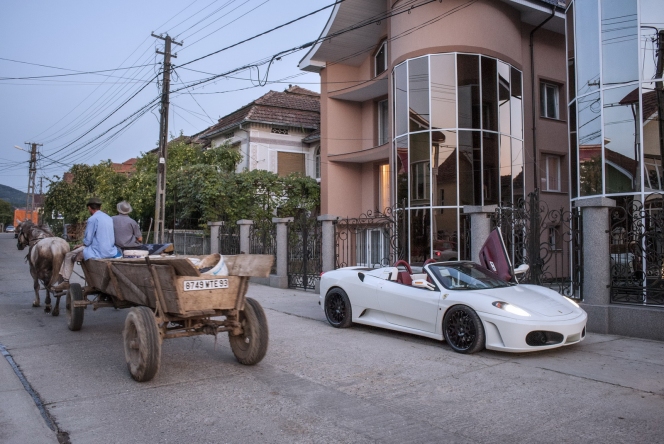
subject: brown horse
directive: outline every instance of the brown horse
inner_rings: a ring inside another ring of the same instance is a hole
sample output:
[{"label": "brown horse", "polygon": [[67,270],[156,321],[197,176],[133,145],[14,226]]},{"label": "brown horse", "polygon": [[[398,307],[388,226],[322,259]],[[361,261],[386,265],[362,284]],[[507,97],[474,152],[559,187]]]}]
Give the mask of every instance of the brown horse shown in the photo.
[{"label": "brown horse", "polygon": [[[51,313],[50,287],[57,281],[60,269],[66,255],[70,250],[69,244],[63,239],[56,237],[46,226],[33,224],[30,220],[19,223],[17,249],[22,250],[29,245],[29,250],[26,259],[30,266],[30,272],[34,282],[35,299],[32,307],[40,307],[39,291],[40,287],[39,280],[44,286],[46,291],[45,306],[44,312]],[[56,301],[55,307],[52,311],[52,316],[58,316],[60,299],[64,293],[60,292],[54,294]]]}]

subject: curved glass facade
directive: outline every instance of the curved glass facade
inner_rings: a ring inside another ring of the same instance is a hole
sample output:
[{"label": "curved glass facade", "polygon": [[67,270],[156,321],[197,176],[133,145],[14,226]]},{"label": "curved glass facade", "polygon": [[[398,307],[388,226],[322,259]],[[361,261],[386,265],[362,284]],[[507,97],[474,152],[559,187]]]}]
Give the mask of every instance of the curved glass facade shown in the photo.
[{"label": "curved glass facade", "polygon": [[573,0],[567,8],[567,43],[569,88],[571,199],[600,195],[614,196],[644,194],[664,190],[664,173],[661,168],[664,154],[664,127],[660,118],[664,111],[664,10],[661,0]]},{"label": "curved glass facade", "polygon": [[396,66],[393,71],[394,129],[394,196],[398,206],[405,209],[410,229],[407,256],[411,262],[422,262],[431,256],[446,259],[467,259],[459,256],[460,208],[466,205],[491,205],[503,202],[513,202],[524,194],[523,101],[521,72],[503,61],[475,54],[443,53],[410,59]]}]

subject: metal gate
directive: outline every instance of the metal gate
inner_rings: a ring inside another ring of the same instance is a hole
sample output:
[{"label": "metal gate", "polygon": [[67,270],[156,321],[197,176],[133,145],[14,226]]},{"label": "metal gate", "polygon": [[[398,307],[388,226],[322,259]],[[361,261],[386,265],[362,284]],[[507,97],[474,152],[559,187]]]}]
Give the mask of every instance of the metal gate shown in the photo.
[{"label": "metal gate", "polygon": [[249,237],[250,245],[250,254],[267,254],[275,256],[271,271],[271,274],[276,274],[276,226],[271,220],[265,219],[254,221],[252,225],[251,225]]},{"label": "metal gate", "polygon": [[401,215],[406,213],[398,208],[387,208],[382,212],[375,212],[369,211],[356,218],[347,218],[338,220],[335,227],[335,235],[336,253],[335,268],[350,266],[362,266],[374,268],[388,266],[400,259],[405,259],[407,240],[407,233],[406,218]]},{"label": "metal gate", "polygon": [[515,205],[498,207],[492,219],[493,226],[500,227],[508,252],[515,267],[522,264],[527,264],[531,267],[521,282],[546,286],[566,296],[581,299],[582,295],[583,270],[582,241],[582,222],[580,209],[550,209],[547,202],[540,199],[539,190],[535,190],[524,199],[519,199]]},{"label": "metal gate", "polygon": [[611,301],[615,303],[660,306],[664,305],[664,196],[660,194],[651,194],[642,202],[629,196],[617,197],[617,207],[611,210],[610,246],[611,284]]},{"label": "metal gate", "polygon": [[320,274],[322,270],[321,244],[322,242],[321,223],[317,219],[317,215],[303,213],[295,218],[292,223],[288,224],[288,265],[287,269],[288,277],[288,288],[315,289],[316,284],[320,279]]}]

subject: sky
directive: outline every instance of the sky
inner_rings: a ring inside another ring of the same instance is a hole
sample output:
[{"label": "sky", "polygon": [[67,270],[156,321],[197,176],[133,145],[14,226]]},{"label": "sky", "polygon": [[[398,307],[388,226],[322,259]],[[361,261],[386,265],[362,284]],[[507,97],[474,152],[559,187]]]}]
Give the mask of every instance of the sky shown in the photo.
[{"label": "sky", "polygon": [[[239,68],[315,39],[319,36],[330,14],[330,8],[267,35],[178,68],[186,63],[333,3],[329,0],[157,0],[98,2],[37,0],[26,2],[4,2],[0,16],[0,183],[27,191],[29,153],[16,148],[29,149],[25,142],[41,143],[37,175],[37,193],[40,177],[44,177],[44,193],[49,179],[61,175],[75,163],[94,164],[107,159],[122,162],[156,147],[159,133],[159,108],[140,110],[159,96],[158,73],[163,56],[156,54],[155,49],[163,50],[163,41],[152,37],[150,32],[167,33],[184,46],[173,46],[175,71],[171,81],[171,91],[190,83]],[[271,63],[266,85],[260,86],[257,79],[265,80],[267,64],[249,69],[171,94],[169,133],[192,135],[210,126],[219,119],[271,90],[281,91],[294,84],[319,92],[319,74],[301,72],[296,66],[307,50],[302,50]],[[81,75],[77,72],[110,70],[101,73]],[[24,78],[55,75],[60,77]]]}]

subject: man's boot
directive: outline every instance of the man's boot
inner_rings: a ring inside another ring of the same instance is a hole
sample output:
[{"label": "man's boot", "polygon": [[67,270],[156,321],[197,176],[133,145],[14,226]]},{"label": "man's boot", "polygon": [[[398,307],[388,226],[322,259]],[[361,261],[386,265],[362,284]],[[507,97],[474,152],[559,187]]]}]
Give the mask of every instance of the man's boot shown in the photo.
[{"label": "man's boot", "polygon": [[54,285],[50,289],[55,292],[60,292],[69,289],[69,280],[67,279],[60,278],[58,282]]}]

